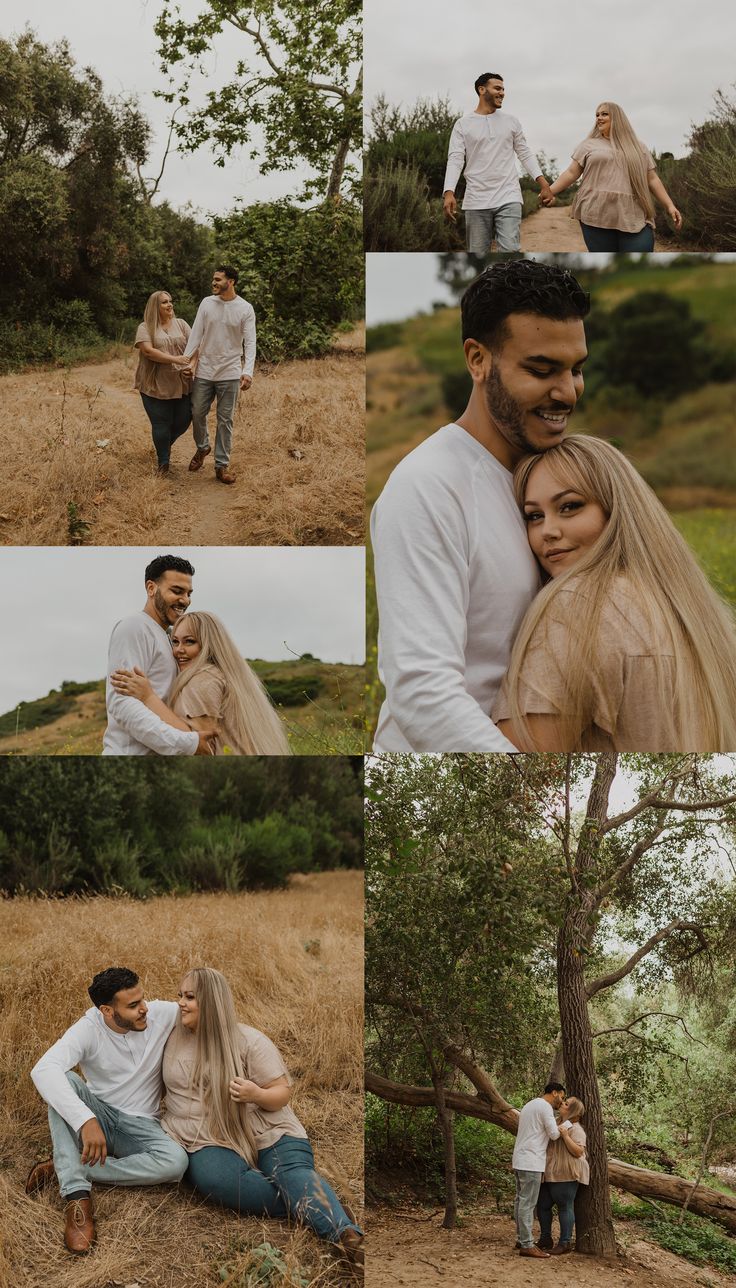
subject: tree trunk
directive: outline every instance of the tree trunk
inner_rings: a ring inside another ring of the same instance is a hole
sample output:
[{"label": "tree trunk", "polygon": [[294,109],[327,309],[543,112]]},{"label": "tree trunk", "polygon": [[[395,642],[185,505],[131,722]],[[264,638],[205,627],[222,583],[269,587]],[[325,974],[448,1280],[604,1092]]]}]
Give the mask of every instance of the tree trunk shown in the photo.
[{"label": "tree trunk", "polygon": [[445,1211],[442,1227],[448,1229],[455,1229],[457,1221],[457,1180],[453,1114],[447,1107],[445,1095],[446,1089],[438,1075],[433,1081],[436,1100],[437,1117],[442,1131],[444,1152],[445,1196]]},{"label": "tree trunk", "polygon": [[350,145],[350,138],[346,136],[339,140],[338,147],[333,161],[325,199],[337,199],[340,195],[340,189]]},{"label": "tree trunk", "polygon": [[560,1040],[555,1051],[547,1082],[558,1082],[565,1083],[565,1071],[562,1044]]},{"label": "tree trunk", "polygon": [[[607,1167],[609,1184],[641,1197],[650,1198],[681,1208],[692,1190],[688,1208],[696,1214],[715,1221],[736,1235],[736,1194],[730,1195],[699,1185],[693,1192],[692,1181],[633,1166],[610,1158]],[[518,1113],[510,1106],[505,1110],[478,1096],[456,1091],[445,1091],[445,1104],[455,1112],[493,1123],[512,1134],[516,1134]],[[436,1097],[433,1087],[421,1087],[397,1083],[367,1070],[365,1076],[366,1090],[390,1103],[412,1106],[425,1106],[436,1107]]]}]

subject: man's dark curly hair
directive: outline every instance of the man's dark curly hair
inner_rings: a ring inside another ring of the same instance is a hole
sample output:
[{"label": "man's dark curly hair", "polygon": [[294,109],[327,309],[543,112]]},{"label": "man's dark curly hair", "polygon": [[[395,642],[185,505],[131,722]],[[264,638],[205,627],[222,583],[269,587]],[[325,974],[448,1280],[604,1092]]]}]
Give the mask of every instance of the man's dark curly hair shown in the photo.
[{"label": "man's dark curly hair", "polygon": [[510,260],[489,265],[467,288],[461,300],[463,341],[472,338],[493,350],[498,350],[508,335],[507,318],[513,314],[533,314],[555,320],[584,319],[589,312],[590,298],[569,270],[555,265],[526,260]]},{"label": "man's dark curly hair", "polygon": [[175,571],[193,576],[195,571],[193,565],[183,558],[171,555],[162,555],[155,558],[145,569],[144,582],[153,581],[158,582],[166,571]]},{"label": "man's dark curly hair", "polygon": [[111,967],[95,975],[88,991],[92,1003],[97,1007],[111,1004],[116,994],[121,991],[135,987],[139,981],[138,975],[129,969],[120,967]]}]

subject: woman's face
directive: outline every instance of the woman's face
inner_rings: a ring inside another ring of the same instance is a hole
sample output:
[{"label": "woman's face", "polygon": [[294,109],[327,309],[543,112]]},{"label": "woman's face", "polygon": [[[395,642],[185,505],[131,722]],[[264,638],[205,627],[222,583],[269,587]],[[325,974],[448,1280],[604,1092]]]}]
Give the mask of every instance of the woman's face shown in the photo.
[{"label": "woman's face", "polygon": [[163,292],[159,298],[159,318],[162,323],[166,323],[172,319],[174,315],[174,309],[172,300],[170,294]]},{"label": "woman's face", "polygon": [[604,138],[608,138],[610,134],[611,122],[611,118],[609,110],[605,105],[600,105],[596,111],[596,123],[600,133]]},{"label": "woman's face", "polygon": [[608,522],[608,517],[599,503],[588,499],[581,493],[559,479],[542,459],[532,470],[528,479],[524,501],[524,514],[530,547],[545,571],[553,578],[567,571],[576,564],[597,540]]},{"label": "woman's face", "polygon": [[201,652],[201,645],[194,635],[191,626],[187,624],[185,616],[176,626],[171,637],[173,654],[180,671],[190,664]]},{"label": "woman's face", "polygon": [[191,977],[185,977],[181,984],[178,994],[178,999],[181,1021],[184,1027],[191,1031],[196,1030],[198,1021],[198,1005]]}]

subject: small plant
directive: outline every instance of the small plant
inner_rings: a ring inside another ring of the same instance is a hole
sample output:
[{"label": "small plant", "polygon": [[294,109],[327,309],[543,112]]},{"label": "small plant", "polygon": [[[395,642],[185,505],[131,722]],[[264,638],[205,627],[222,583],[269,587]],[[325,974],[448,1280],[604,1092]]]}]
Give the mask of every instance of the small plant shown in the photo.
[{"label": "small plant", "polygon": [[285,1288],[309,1288],[309,1278],[302,1274],[300,1267],[290,1267],[282,1251],[270,1242],[265,1241],[259,1245],[250,1249],[246,1264],[242,1267],[232,1262],[219,1264],[217,1268],[220,1281],[232,1288]]},{"label": "small plant", "polygon": [[67,522],[68,544],[72,546],[80,546],[84,544],[88,537],[90,530],[90,526],[82,517],[79,508],[75,502],[69,501],[67,504]]}]

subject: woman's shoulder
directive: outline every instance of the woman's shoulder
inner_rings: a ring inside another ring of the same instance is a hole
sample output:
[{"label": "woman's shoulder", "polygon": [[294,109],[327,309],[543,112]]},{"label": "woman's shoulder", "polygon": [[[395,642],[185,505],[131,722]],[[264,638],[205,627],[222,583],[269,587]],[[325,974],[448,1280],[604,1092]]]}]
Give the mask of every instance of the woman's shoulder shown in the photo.
[{"label": "woman's shoulder", "polygon": [[213,663],[207,663],[194,673],[188,682],[188,686],[192,692],[216,692],[221,695],[225,691],[226,683],[220,668]]},{"label": "woman's shoulder", "polygon": [[137,346],[142,343],[151,343],[151,339],[148,328],[144,320],[138,325],[135,338],[134,345]]}]

